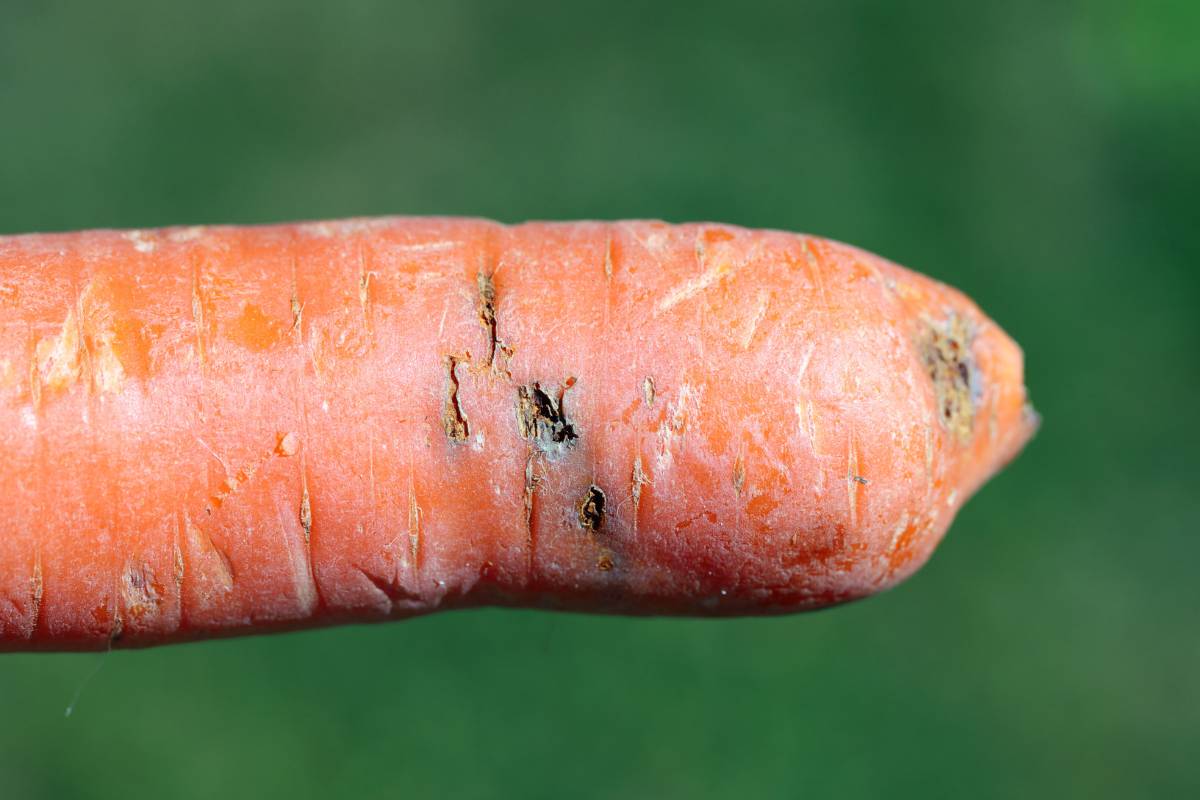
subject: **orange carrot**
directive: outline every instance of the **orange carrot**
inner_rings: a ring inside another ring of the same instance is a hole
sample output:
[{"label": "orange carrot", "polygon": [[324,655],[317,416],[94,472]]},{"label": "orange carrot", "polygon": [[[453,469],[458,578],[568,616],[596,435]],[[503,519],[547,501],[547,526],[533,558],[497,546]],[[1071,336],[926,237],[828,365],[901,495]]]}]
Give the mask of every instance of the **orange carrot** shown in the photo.
[{"label": "orange carrot", "polygon": [[860,250],[810,236],[716,225],[644,222],[501,225],[481,220],[416,218],[0,237],[0,650],[81,649],[143,645],[353,621],[371,621],[486,604],[641,614],[739,615],[812,609],[872,594],[904,579],[928,558],[963,501],[1022,448],[1037,424],[1023,388],[1021,350],[961,293]]}]

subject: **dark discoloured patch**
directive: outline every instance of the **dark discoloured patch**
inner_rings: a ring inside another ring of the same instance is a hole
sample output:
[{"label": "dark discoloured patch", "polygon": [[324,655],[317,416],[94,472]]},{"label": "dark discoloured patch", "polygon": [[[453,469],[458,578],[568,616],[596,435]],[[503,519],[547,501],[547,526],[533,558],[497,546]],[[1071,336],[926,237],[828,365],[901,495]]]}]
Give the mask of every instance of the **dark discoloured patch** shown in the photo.
[{"label": "dark discoloured patch", "polygon": [[519,386],[516,413],[519,432],[522,438],[533,441],[543,452],[552,455],[559,455],[577,441],[578,435],[572,423],[567,419],[562,407],[562,395],[557,401],[543,390],[538,383],[529,385]]},{"label": "dark discoloured patch", "polygon": [[967,443],[972,437],[977,402],[980,394],[979,375],[971,348],[973,336],[966,319],[952,312],[943,324],[929,323],[918,342],[920,356],[934,386],[937,403],[937,416],[941,424],[962,443]]},{"label": "dark discoloured patch", "polygon": [[481,271],[477,273],[478,317],[488,336],[488,348],[487,365],[490,366],[494,363],[497,347],[496,293],[492,276]]},{"label": "dark discoloured patch", "polygon": [[603,526],[605,510],[605,494],[597,485],[591,485],[577,504],[578,521],[581,527],[590,531],[597,531]]},{"label": "dark discoloured patch", "polygon": [[597,562],[597,567],[600,571],[605,572],[611,571],[614,567],[614,563],[611,557],[607,555],[602,555]]},{"label": "dark discoloured patch", "polygon": [[867,485],[871,482],[867,478],[860,475],[852,475],[851,478],[854,481],[862,485]]},{"label": "dark discoloured patch", "polygon": [[459,385],[456,370],[458,363],[458,359],[452,355],[445,359],[446,381],[446,395],[442,415],[442,423],[446,436],[451,442],[458,443],[465,442],[469,434],[468,424],[460,406],[458,397]]},{"label": "dark discoloured patch", "polygon": [[739,454],[735,461],[732,478],[732,483],[736,494],[740,495],[744,487],[745,481],[745,461],[743,456]]}]

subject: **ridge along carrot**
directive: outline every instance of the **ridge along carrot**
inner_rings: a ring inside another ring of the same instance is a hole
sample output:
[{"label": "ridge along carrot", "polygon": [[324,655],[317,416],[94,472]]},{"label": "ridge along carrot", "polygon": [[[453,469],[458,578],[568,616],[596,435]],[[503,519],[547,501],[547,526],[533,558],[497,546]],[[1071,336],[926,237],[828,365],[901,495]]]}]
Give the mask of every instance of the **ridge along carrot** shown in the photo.
[{"label": "ridge along carrot", "polygon": [[99,649],[416,615],[440,609],[500,605],[636,614],[743,615],[808,610],[870,595],[903,580],[925,562],[965,500],[1022,448],[1038,424],[1024,392],[1021,350],[962,293],[860,250],[816,237],[711,224],[670,225],[652,221],[502,224],[473,219],[383,218],[257,227],[201,227],[0,237],[0,650]]}]

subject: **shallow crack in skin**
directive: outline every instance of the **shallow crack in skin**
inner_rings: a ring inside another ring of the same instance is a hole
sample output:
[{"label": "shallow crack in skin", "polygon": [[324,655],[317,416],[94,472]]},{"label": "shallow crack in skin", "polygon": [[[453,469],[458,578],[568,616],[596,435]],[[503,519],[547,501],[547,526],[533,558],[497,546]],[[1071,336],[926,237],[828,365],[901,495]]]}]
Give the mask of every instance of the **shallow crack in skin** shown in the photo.
[{"label": "shallow crack in skin", "polygon": [[463,443],[469,438],[469,426],[460,406],[458,396],[459,384],[455,370],[460,360],[454,356],[448,356],[445,361],[446,377],[446,395],[442,415],[442,423],[447,438],[454,443]]},{"label": "shallow crack in skin", "polygon": [[980,374],[972,351],[973,333],[966,319],[952,311],[941,325],[929,321],[919,337],[918,350],[923,364],[933,384],[937,405],[937,416],[942,426],[962,444],[968,443],[972,438],[977,405],[981,392]]},{"label": "shallow crack in skin", "polygon": [[497,334],[496,303],[496,293],[492,276],[480,271],[477,275],[477,290],[479,298],[478,318],[488,335],[488,354],[486,362],[488,366],[493,366],[498,345]]}]

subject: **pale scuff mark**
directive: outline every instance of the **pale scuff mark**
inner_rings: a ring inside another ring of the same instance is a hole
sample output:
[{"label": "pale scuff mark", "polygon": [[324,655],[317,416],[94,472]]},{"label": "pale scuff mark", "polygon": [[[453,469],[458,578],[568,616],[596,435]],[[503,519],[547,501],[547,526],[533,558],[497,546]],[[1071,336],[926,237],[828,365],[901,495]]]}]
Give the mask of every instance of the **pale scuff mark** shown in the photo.
[{"label": "pale scuff mark", "polygon": [[11,359],[0,359],[0,388],[14,388],[19,382],[19,378],[16,371],[12,366]]},{"label": "pale scuff mark", "polygon": [[375,513],[377,506],[377,496],[374,453],[375,449],[374,432],[374,428],[368,428],[368,467],[369,487],[371,502],[372,513]]},{"label": "pale scuff mark", "polygon": [[801,237],[802,247],[810,273],[812,281],[817,288],[824,308],[829,309],[829,302],[821,266],[819,261],[811,249],[809,241],[807,237]]},{"label": "pale scuff mark", "polygon": [[177,594],[181,602],[183,584],[185,576],[185,563],[183,554],[179,539],[178,526],[176,523],[173,541],[173,575]]},{"label": "pale scuff mark", "polygon": [[847,486],[849,517],[849,526],[851,530],[856,529],[858,525],[858,495],[860,483],[858,451],[855,434],[851,431],[848,441],[846,482]]},{"label": "pale scuff mark", "polygon": [[115,312],[104,297],[102,288],[94,281],[86,287],[80,298],[82,341],[88,352],[93,387],[100,393],[118,393],[123,387],[127,373],[117,354],[116,343],[117,338]]},{"label": "pale scuff mark", "polygon": [[42,605],[44,585],[40,549],[35,552],[35,558],[30,583],[31,616],[30,637],[34,635],[39,627],[42,613]]},{"label": "pale scuff mark", "polygon": [[611,228],[606,235],[604,261],[604,272],[607,281],[611,281],[613,274],[612,239]]},{"label": "pale scuff mark", "polygon": [[662,421],[658,429],[659,452],[656,461],[656,471],[662,473],[673,464],[673,447],[685,434],[695,419],[699,418],[702,404],[702,391],[687,383],[682,383],[673,402],[669,403]]},{"label": "pale scuff mark", "polygon": [[293,456],[298,452],[300,444],[300,437],[294,432],[288,432],[277,437],[277,444],[274,453],[279,456],[284,457],[289,457]]},{"label": "pale scuff mark", "polygon": [[78,380],[82,368],[80,331],[75,310],[68,310],[66,318],[56,335],[38,341],[35,348],[35,373],[33,378],[39,388],[35,393],[35,401],[40,398],[42,389],[58,391],[69,388]]},{"label": "pale scuff mark", "polygon": [[810,342],[801,357],[794,381],[799,385],[803,380],[809,367],[813,355],[815,351],[815,344]]},{"label": "pale scuff mark", "polygon": [[292,582],[297,601],[303,614],[310,614],[316,608],[318,599],[312,564],[309,537],[311,526],[311,514],[306,527],[302,519],[304,537],[302,542],[294,533],[294,523],[289,523],[286,507],[276,500],[276,508],[282,545],[287,553],[292,574]]},{"label": "pale scuff mark", "polygon": [[204,575],[216,584],[216,588],[223,592],[230,592],[233,588],[235,576],[231,561],[225,551],[216,545],[209,535],[193,522],[185,511],[184,524],[189,552],[189,559],[195,566],[196,575]]},{"label": "pale scuff mark", "polygon": [[369,312],[370,292],[370,285],[372,278],[377,274],[373,271],[368,271],[366,267],[366,255],[360,250],[359,256],[360,266],[360,275],[358,283],[358,294],[361,312],[362,322],[364,329],[370,331],[370,316]]},{"label": "pale scuff mark", "polygon": [[157,245],[153,234],[142,230],[131,230],[123,234],[123,238],[131,242],[135,250],[146,255],[156,250]]},{"label": "pale scuff mark", "polygon": [[906,512],[902,517],[899,523],[893,530],[887,551],[887,555],[889,562],[893,561],[902,538],[909,525],[909,516]]},{"label": "pale scuff mark", "polygon": [[726,260],[720,260],[710,266],[706,267],[700,275],[677,286],[666,294],[656,305],[657,311],[664,312],[681,303],[694,297],[709,288],[734,271],[731,265]]},{"label": "pale scuff mark", "polygon": [[934,456],[933,435],[932,426],[926,424],[925,431],[925,472],[927,488],[926,489],[926,495],[927,499],[932,496],[934,485],[933,466]]},{"label": "pale scuff mark", "polygon": [[792,406],[797,417],[799,429],[808,436],[813,453],[817,452],[816,426],[814,406],[812,400],[804,396],[804,380],[815,350],[815,343],[809,343],[802,354],[799,363],[793,382],[800,395]]},{"label": "pale scuff mark", "polygon": [[655,399],[655,383],[653,377],[647,375],[642,382],[642,394],[644,402],[648,408],[653,407]]},{"label": "pale scuff mark", "polygon": [[325,376],[324,368],[326,347],[325,337],[321,329],[316,325],[310,324],[308,328],[309,332],[307,349],[310,363],[318,380],[324,380]]},{"label": "pale scuff mark", "polygon": [[813,452],[817,453],[819,449],[818,442],[818,429],[815,405],[810,398],[806,402],[808,433]]},{"label": "pale scuff mark", "polygon": [[[395,590],[394,581],[388,581],[359,566],[353,566],[370,585],[378,600],[376,606],[381,613],[390,614],[394,609],[394,603],[392,596]],[[361,534],[363,529],[359,525],[356,530]]]},{"label": "pale scuff mark", "polygon": [[206,230],[206,226],[192,226],[184,228],[170,231],[167,236],[172,242],[179,243],[189,242],[199,238],[205,234]]},{"label": "pale scuff mark", "polygon": [[331,238],[334,234],[334,229],[331,223],[325,222],[315,222],[302,224],[298,226],[298,230],[302,233],[321,238]]},{"label": "pale scuff mark", "polygon": [[735,324],[730,331],[730,340],[744,350],[748,349],[760,324],[765,317],[771,302],[771,294],[769,290],[760,289],[756,295],[754,312],[740,324]]},{"label": "pale scuff mark", "polygon": [[346,237],[364,233],[369,233],[395,224],[395,219],[388,217],[361,217],[339,220],[302,223],[296,226],[297,230],[301,233],[321,238]]},{"label": "pale scuff mark", "polygon": [[640,504],[643,487],[649,482],[644,472],[640,451],[635,456],[631,473],[631,494],[633,509],[633,520],[632,527],[636,537],[639,521]]},{"label": "pale scuff mark", "polygon": [[205,325],[205,318],[203,300],[201,293],[199,268],[193,274],[191,305],[193,322],[196,340],[196,350],[199,363],[203,370],[206,360]]},{"label": "pale scuff mark", "polygon": [[394,249],[400,252],[432,252],[450,250],[462,246],[464,242],[457,240],[440,240],[438,241],[419,243],[394,245]]},{"label": "pale scuff mark", "polygon": [[695,242],[695,254],[697,263],[701,269],[699,275],[677,286],[665,295],[656,306],[657,312],[664,312],[678,304],[691,298],[706,290],[726,276],[735,271],[727,259],[719,258],[710,264],[702,230],[697,236]]},{"label": "pale scuff mark", "polygon": [[220,463],[225,473],[227,482],[233,479],[233,472],[230,467],[228,462],[221,456],[209,445],[204,440],[197,436],[193,436],[196,442],[202,446],[212,457]]},{"label": "pale scuff mark", "polygon": [[440,340],[444,334],[445,324],[449,308],[449,302],[445,300],[439,323],[438,330],[438,339]]},{"label": "pale scuff mark", "polygon": [[419,576],[422,539],[421,522],[422,510],[417,501],[414,484],[410,476],[409,494],[408,525],[409,553],[414,575]]}]

